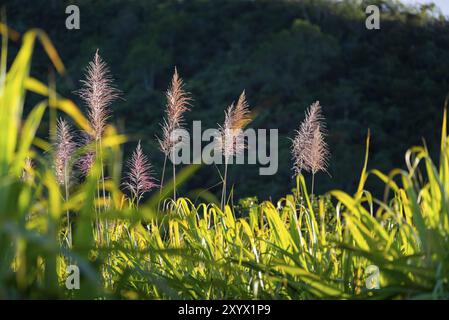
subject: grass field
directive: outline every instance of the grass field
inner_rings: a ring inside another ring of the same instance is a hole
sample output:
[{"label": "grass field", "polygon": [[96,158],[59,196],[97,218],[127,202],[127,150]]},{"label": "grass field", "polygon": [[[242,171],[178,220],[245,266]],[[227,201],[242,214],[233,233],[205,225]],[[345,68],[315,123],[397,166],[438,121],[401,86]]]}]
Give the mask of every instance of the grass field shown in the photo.
[{"label": "grass field", "polygon": [[[368,169],[369,133],[366,139],[366,162],[354,168],[354,174],[360,172],[360,184],[353,194],[332,190],[321,196],[310,194],[302,172],[289,182],[293,191],[276,202],[253,203],[249,200],[240,205],[238,213],[226,200],[226,191],[221,205],[205,191],[202,204],[173,193],[175,186],[184,183],[198,168],[197,164],[178,169],[177,178],[166,182],[160,192],[149,176],[142,180],[148,172],[147,160],[138,148],[130,164],[137,164],[137,184],[123,185],[126,168],[122,168],[122,145],[129,139],[108,122],[94,123],[92,114],[85,114],[72,101],[60,96],[48,85],[29,76],[34,45],[39,41],[58,72],[64,73],[64,66],[46,33],[33,29],[21,36],[21,48],[7,68],[7,39],[18,35],[1,24],[2,41],[0,73],[0,299],[44,298],[109,299],[326,299],[388,299],[395,298],[448,299],[449,293],[449,152],[446,128],[446,114],[442,114],[442,127],[440,159],[432,160],[425,146],[412,147],[405,156],[407,169],[394,169],[388,173]],[[59,129],[53,142],[36,136],[37,129],[48,113],[52,127]],[[366,179],[380,179],[385,185],[385,197],[376,200],[365,186]],[[93,138],[81,148],[70,140],[70,122]],[[71,273],[69,265],[77,265],[80,271],[79,290],[68,290],[66,280]],[[23,111],[27,92],[37,93],[42,99],[25,117]],[[81,158],[91,161],[83,178],[74,173],[75,159]],[[107,97],[112,99],[118,91],[107,91]],[[56,121],[60,114],[65,120]],[[378,277],[378,289],[374,288]]]}]

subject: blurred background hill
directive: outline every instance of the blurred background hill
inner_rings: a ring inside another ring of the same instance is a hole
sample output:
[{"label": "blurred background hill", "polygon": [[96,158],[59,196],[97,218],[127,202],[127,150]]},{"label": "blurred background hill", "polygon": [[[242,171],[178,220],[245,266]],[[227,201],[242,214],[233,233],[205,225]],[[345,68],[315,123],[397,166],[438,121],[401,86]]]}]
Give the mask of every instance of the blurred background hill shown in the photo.
[{"label": "blurred background hill", "polygon": [[[124,98],[113,105],[113,120],[127,133],[142,139],[142,144],[159,175],[163,160],[155,139],[164,110],[164,93],[176,65],[195,101],[187,120],[203,120],[203,128],[216,126],[223,121],[224,110],[245,88],[250,106],[258,114],[251,126],[255,128],[279,128],[279,172],[274,176],[258,176],[258,165],[238,165],[230,168],[230,181],[236,183],[236,197],[255,196],[276,200],[293,187],[289,141],[304,116],[304,111],[313,101],[320,100],[327,118],[328,138],[331,154],[329,173],[317,176],[316,188],[319,193],[336,187],[353,193],[361,171],[366,133],[370,127],[372,138],[369,167],[384,170],[404,166],[403,154],[411,145],[421,144],[423,138],[433,153],[437,150],[444,100],[449,88],[449,24],[434,5],[409,7],[397,1],[376,0],[364,1],[349,0],[345,1],[316,0],[310,1],[223,1],[201,0],[186,1],[116,0],[103,1],[15,0],[0,3],[6,7],[8,25],[21,33],[32,27],[39,27],[48,32],[68,69],[67,76],[56,78],[57,91],[81,104],[73,93],[78,87],[84,68],[97,49],[108,63]],[[220,180],[214,167],[205,166],[184,186],[184,190],[213,186]],[[78,4],[81,14],[81,30],[66,30],[65,25],[65,7],[70,4]],[[381,30],[365,29],[365,7],[376,3],[381,9]],[[33,75],[43,80],[49,79],[50,62],[37,53],[32,70]],[[10,50],[17,50],[19,43],[10,43]],[[127,143],[127,150],[134,148],[135,142]],[[220,186],[210,190],[220,194]],[[40,135],[48,136],[44,128]]]}]

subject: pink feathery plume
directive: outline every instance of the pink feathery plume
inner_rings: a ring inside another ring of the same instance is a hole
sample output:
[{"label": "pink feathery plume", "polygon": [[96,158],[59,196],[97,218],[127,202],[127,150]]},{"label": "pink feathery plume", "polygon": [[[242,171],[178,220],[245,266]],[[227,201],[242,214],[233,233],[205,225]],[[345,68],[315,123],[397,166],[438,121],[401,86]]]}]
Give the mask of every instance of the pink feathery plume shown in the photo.
[{"label": "pink feathery plume", "polygon": [[101,137],[105,128],[109,117],[111,113],[109,109],[111,103],[120,96],[120,91],[114,86],[112,77],[108,67],[99,54],[98,55],[98,48],[93,59],[86,68],[85,80],[80,80],[83,85],[81,89],[77,91],[78,95],[83,99],[88,108],[88,118],[93,130],[93,136],[95,140],[99,140]]},{"label": "pink feathery plume", "polygon": [[245,142],[243,138],[243,130],[247,124],[251,121],[248,103],[247,104],[245,92],[243,91],[238,100],[237,104],[232,103],[225,112],[225,120],[223,126],[220,126],[220,131],[221,135],[219,141],[220,147],[226,159],[241,152],[245,149]]},{"label": "pink feathery plume", "polygon": [[69,165],[73,154],[76,149],[76,144],[73,139],[70,126],[66,121],[60,118],[57,123],[56,132],[55,155],[55,165],[54,163],[56,177],[59,184],[63,184],[67,183],[70,175],[70,169]]},{"label": "pink feathery plume", "polygon": [[188,92],[184,91],[184,84],[182,79],[180,78],[176,68],[175,69],[171,84],[166,93],[166,109],[165,111],[166,115],[161,125],[162,129],[162,138],[158,139],[161,151],[168,156],[172,151],[181,141],[176,140],[175,131],[183,128],[184,116],[185,112],[191,110],[189,108],[191,99]]},{"label": "pink feathery plume", "polygon": [[321,112],[321,107],[318,100],[308,108],[305,114],[305,118],[296,132],[296,135],[293,141],[292,148],[293,168],[295,176],[300,174],[302,170],[311,171],[311,151],[313,139],[317,128],[319,128],[321,134],[324,127],[324,118]]},{"label": "pink feathery plume", "polygon": [[139,202],[145,193],[149,192],[152,188],[157,187],[157,185],[151,175],[151,166],[146,155],[142,151],[140,140],[132,156],[132,158],[128,162],[128,171],[126,175],[126,180],[123,184],[127,190],[131,193],[133,199],[136,199],[137,203]]}]

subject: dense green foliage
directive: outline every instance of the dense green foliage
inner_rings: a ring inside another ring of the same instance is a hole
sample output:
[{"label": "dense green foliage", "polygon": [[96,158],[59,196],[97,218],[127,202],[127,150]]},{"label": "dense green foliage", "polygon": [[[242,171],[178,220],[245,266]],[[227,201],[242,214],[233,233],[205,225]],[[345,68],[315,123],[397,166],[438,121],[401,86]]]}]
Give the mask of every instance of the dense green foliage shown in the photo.
[{"label": "dense green foliage", "polygon": [[[289,141],[303,116],[305,108],[318,99],[328,120],[329,142],[332,155],[330,174],[318,176],[317,187],[320,192],[335,187],[348,191],[354,190],[363,153],[363,140],[368,127],[372,132],[371,164],[383,170],[404,166],[403,154],[410,145],[421,143],[421,137],[425,138],[431,153],[435,155],[441,106],[448,89],[449,61],[447,57],[449,38],[447,21],[434,15],[428,7],[417,10],[404,8],[395,1],[377,0],[368,3],[382,4],[381,31],[365,30],[365,4],[358,1],[344,1],[339,4],[324,0],[302,1],[138,1],[39,1],[16,0],[5,2],[9,25],[22,33],[30,27],[40,27],[49,33],[63,61],[69,61],[67,74],[56,82],[58,91],[74,100],[73,90],[78,89],[83,68],[98,48],[108,62],[125,99],[114,104],[114,121],[127,132],[142,138],[144,148],[151,151],[149,156],[160,172],[164,156],[156,150],[155,136],[158,132],[164,106],[164,93],[175,65],[178,69],[194,99],[193,108],[187,120],[203,120],[203,127],[216,127],[223,119],[223,110],[245,88],[251,108],[258,114],[251,126],[258,128],[280,128],[279,173],[272,177],[259,176],[257,166],[232,166],[230,174],[238,196],[258,196],[262,199],[276,199],[289,191],[291,179]],[[213,170],[202,168],[189,182],[183,192],[200,187],[211,187],[219,181]],[[81,14],[81,30],[65,29],[65,5],[78,3]],[[49,69],[48,60],[38,54],[32,73],[46,79]],[[372,187],[379,195],[383,188],[375,183]],[[10,43],[11,50],[17,50],[18,44]],[[40,133],[45,134],[48,128],[43,124]],[[219,195],[220,186],[211,190]]]}]

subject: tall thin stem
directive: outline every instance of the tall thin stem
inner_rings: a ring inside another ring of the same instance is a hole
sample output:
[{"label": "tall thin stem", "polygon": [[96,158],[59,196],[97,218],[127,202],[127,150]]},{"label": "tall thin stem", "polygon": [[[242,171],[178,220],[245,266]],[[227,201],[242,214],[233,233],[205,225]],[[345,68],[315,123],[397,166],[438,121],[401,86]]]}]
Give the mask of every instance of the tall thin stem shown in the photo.
[{"label": "tall thin stem", "polygon": [[[67,218],[67,239],[69,248],[73,247],[72,246],[72,236],[70,220],[70,214],[68,208],[66,212]],[[64,177],[65,197],[65,201],[68,202],[69,195],[68,184],[68,173],[67,162],[64,167]]]},{"label": "tall thin stem", "polygon": [[[104,168],[102,152],[102,140],[101,135],[99,139],[100,155],[100,159],[101,173],[102,191],[103,197],[103,201],[106,202],[105,180],[104,172]],[[105,223],[105,228],[106,242],[109,243],[108,228],[108,222],[106,218]]]},{"label": "tall thin stem", "polygon": [[176,203],[176,172],[174,158],[174,154],[173,156],[173,163],[172,161],[173,165],[173,198]]},{"label": "tall thin stem", "polygon": [[228,164],[226,160],[225,161],[225,168],[223,180],[222,197],[221,204],[221,208],[223,212],[226,204],[226,192],[227,184],[226,186],[227,176],[227,170]]},{"label": "tall thin stem", "polygon": [[314,188],[314,182],[315,178],[313,177],[315,177],[315,173],[312,173],[312,177],[311,190],[311,195],[313,200]]},{"label": "tall thin stem", "polygon": [[[101,243],[101,237],[102,239],[101,232],[100,219],[99,215],[101,210],[100,209],[100,204],[96,205],[94,201],[94,205],[96,209],[96,223],[97,235],[99,243]],[[100,177],[97,177],[97,200],[101,199],[100,198]],[[98,144],[98,140],[96,140],[95,145],[96,151],[96,155],[100,154],[99,153],[98,148],[99,150]]]},{"label": "tall thin stem", "polygon": [[104,168],[103,164],[102,147],[102,140],[100,137],[99,141],[100,151],[100,159],[101,173],[102,191],[104,200],[105,202],[106,196],[105,189],[105,185]]},{"label": "tall thin stem", "polygon": [[165,155],[163,167],[161,179],[160,188],[160,194],[161,194],[164,182],[165,172],[166,167],[167,155]]}]

